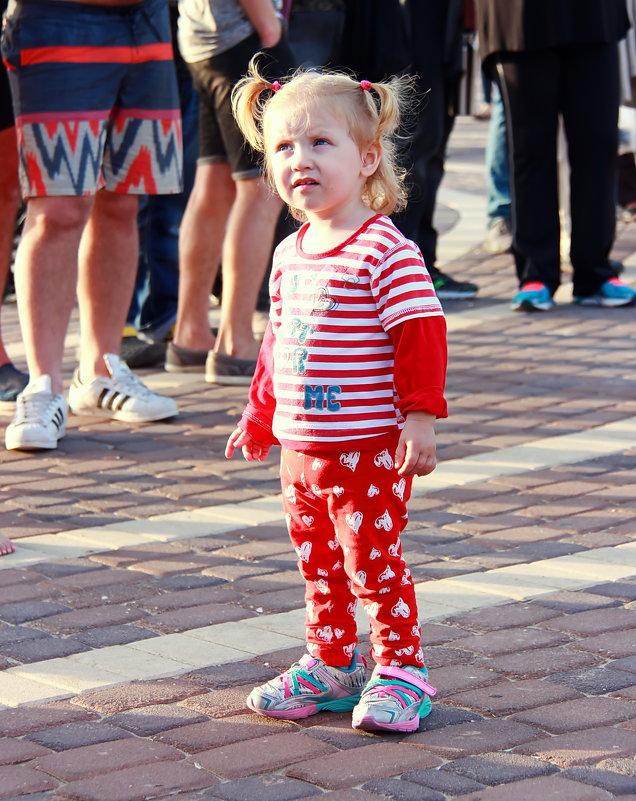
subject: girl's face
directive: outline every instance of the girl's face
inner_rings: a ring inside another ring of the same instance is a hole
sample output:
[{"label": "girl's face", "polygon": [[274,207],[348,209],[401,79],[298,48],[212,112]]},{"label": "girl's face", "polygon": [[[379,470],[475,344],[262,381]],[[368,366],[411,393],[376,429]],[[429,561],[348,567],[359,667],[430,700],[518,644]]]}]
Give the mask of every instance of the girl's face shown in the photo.
[{"label": "girl's face", "polygon": [[380,155],[379,145],[372,143],[361,149],[350,134],[344,118],[333,106],[314,104],[310,109],[308,119],[299,124],[298,115],[287,113],[284,107],[267,119],[265,130],[265,144],[272,176],[279,195],[289,206],[304,211],[309,222],[327,221],[337,224],[347,224],[347,220],[357,218],[363,210],[368,210],[361,198],[366,179],[376,170]]}]

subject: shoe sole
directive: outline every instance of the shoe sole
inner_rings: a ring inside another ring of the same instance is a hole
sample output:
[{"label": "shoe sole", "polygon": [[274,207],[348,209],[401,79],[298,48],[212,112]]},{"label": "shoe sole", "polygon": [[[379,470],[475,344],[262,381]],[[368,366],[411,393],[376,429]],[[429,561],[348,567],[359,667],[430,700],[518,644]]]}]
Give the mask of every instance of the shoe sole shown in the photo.
[{"label": "shoe sole", "polygon": [[477,296],[478,292],[451,292],[439,291],[436,293],[439,300],[469,300],[473,299]]},{"label": "shoe sole", "polygon": [[171,373],[205,373],[205,363],[189,365],[174,365],[166,362],[164,365],[164,371]]},{"label": "shoe sole", "polygon": [[402,721],[395,723],[387,723],[376,721],[372,716],[367,715],[358,720],[352,720],[352,728],[367,731],[377,731],[411,732],[416,731],[419,727],[420,721],[428,716],[432,710],[432,703],[429,697],[427,705],[425,701],[414,717],[406,721]]},{"label": "shoe sole", "polygon": [[5,446],[6,450],[51,450],[57,448],[59,441],[66,433],[65,425],[58,433],[51,438],[33,438],[30,442],[22,441],[22,437],[18,435],[12,435],[10,432],[5,435]]},{"label": "shoe sole", "polygon": [[206,373],[205,380],[207,383],[227,386],[250,386],[253,378],[253,375],[245,376],[237,376],[217,375]]},{"label": "shoe sole", "polygon": [[360,695],[358,695],[330,701],[320,702],[286,710],[266,710],[256,707],[251,700],[251,696],[247,698],[246,703],[249,709],[258,714],[264,716],[278,719],[295,720],[305,718],[319,713],[325,711],[351,711],[358,703]]},{"label": "shoe sole", "polygon": [[602,301],[593,301],[590,299],[581,298],[583,299],[574,299],[575,306],[576,305],[601,308],[617,308],[626,306],[636,305],[636,298],[627,300],[616,300],[606,299]]},{"label": "shoe sole", "polygon": [[548,311],[554,308],[555,303],[542,303],[536,304],[526,300],[524,300],[517,304],[513,304],[511,307],[514,311],[537,312],[541,312]]},{"label": "shoe sole", "polygon": [[81,409],[70,405],[70,411],[74,414],[80,416],[88,416],[112,419],[123,422],[134,423],[155,422],[161,420],[167,420],[178,416],[178,409],[172,412],[153,415],[142,415],[134,412],[116,411],[94,407],[87,409]]}]

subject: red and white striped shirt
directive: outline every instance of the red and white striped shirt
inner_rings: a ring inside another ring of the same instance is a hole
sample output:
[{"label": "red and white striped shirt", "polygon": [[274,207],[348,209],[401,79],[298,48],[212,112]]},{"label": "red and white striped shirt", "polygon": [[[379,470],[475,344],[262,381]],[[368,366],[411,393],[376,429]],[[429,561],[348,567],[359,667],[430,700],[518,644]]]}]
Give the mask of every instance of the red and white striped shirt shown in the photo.
[{"label": "red and white striped shirt", "polygon": [[[445,334],[443,312],[418,248],[399,232],[387,216],[378,215],[370,219],[338,248],[323,254],[306,254],[302,248],[307,225],[281,243],[276,250],[270,283],[271,305],[271,331],[263,347],[243,424],[252,421],[267,431],[271,419],[272,437],[291,449],[329,449],[341,442],[375,437],[397,431],[404,423],[395,377],[395,339],[389,332],[409,321],[424,318],[441,318],[433,328],[435,341]],[[431,356],[434,390],[430,393],[426,374],[414,379],[434,400],[418,407],[444,417],[446,410],[438,354]],[[272,375],[271,389],[262,386]],[[268,353],[273,336],[273,361]],[[439,350],[443,352],[445,369],[445,339]],[[273,397],[273,408],[268,409],[270,392]],[[409,343],[408,349],[417,348],[418,343]],[[416,366],[421,369],[421,352]],[[434,341],[427,331],[428,344]]]}]

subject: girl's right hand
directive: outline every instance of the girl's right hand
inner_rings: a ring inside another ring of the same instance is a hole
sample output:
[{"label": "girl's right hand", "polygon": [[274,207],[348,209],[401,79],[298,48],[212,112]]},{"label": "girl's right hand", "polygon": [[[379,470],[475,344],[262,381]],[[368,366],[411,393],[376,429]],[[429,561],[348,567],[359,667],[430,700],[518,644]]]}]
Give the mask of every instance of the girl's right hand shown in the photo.
[{"label": "girl's right hand", "polygon": [[268,455],[270,448],[269,444],[256,441],[248,432],[238,427],[232,433],[228,439],[225,451],[226,458],[232,458],[235,448],[241,448],[245,460],[250,461],[254,460],[263,461]]}]

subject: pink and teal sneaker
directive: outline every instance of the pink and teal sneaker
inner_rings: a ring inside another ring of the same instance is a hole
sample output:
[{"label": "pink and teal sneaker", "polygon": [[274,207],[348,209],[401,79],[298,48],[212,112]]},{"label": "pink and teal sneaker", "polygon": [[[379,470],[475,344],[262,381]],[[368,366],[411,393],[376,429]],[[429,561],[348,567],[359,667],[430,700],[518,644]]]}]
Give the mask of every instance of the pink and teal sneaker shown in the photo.
[{"label": "pink and teal sneaker", "polygon": [[305,655],[288,670],[266,683],[254,689],[247,698],[247,706],[256,713],[270,717],[291,720],[307,717],[322,711],[347,711],[353,709],[359,700],[367,679],[367,668],[366,663],[356,650],[350,667],[344,669],[328,666],[321,660]]},{"label": "pink and teal sneaker", "polygon": [[376,665],[369,681],[363,691],[359,702],[353,710],[352,722],[353,728],[371,731],[378,730],[402,732],[412,732],[418,729],[421,718],[425,717],[431,712],[432,706],[431,697],[436,694],[436,689],[427,682],[428,674],[426,668],[411,666],[395,667]]}]

